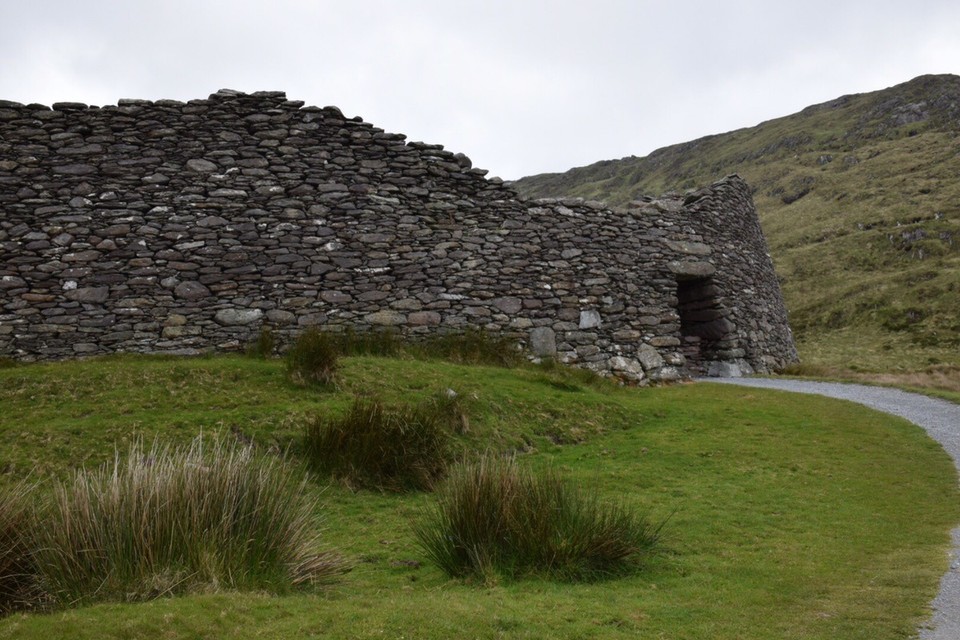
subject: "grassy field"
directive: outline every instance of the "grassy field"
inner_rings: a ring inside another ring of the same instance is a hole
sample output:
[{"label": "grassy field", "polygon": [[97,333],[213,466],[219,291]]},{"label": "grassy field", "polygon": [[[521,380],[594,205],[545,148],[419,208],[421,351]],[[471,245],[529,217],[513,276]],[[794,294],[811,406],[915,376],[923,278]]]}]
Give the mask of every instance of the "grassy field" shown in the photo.
[{"label": "grassy field", "polygon": [[[960,91],[958,76],[927,76],[878,92],[848,96],[751,127],[656,150],[649,155],[602,162],[561,173],[527,177],[515,183],[520,192],[533,196],[583,196],[621,205],[643,195],[698,188],[731,173],[739,173],[754,189],[754,199],[781,284],[802,361],[810,365],[873,373],[920,373],[943,366],[960,367],[960,184],[955,178],[960,170],[955,108]],[[903,112],[919,105],[922,115],[905,119]],[[960,373],[950,377],[953,390],[960,393]]]},{"label": "grassy field", "polygon": [[228,434],[267,452],[291,451],[294,469],[297,438],[308,415],[344,415],[356,396],[375,396],[387,403],[420,402],[447,388],[457,391],[470,422],[454,443],[462,457],[489,451],[514,453],[522,466],[557,469],[606,497],[620,499],[658,521],[668,518],[659,551],[636,574],[594,582],[566,582],[543,579],[467,581],[449,579],[429,562],[415,541],[411,524],[433,500],[432,494],[361,491],[316,477],[309,482],[320,501],[323,545],[347,557],[353,569],[332,585],[281,596],[264,593],[209,592],[136,604],[106,604],[0,618],[0,638],[452,638],[867,638],[908,638],[924,620],[946,564],[949,529],[960,520],[960,501],[955,472],[946,454],[914,425],[845,402],[722,385],[691,384],[645,389],[619,388],[560,369],[469,367],[434,361],[357,357],[343,359],[337,390],[299,388],[287,381],[280,361],[229,357],[190,359],[116,357],[108,359],[0,369],[0,488],[28,476],[42,483],[109,460],[136,438],[186,444],[200,432]]}]

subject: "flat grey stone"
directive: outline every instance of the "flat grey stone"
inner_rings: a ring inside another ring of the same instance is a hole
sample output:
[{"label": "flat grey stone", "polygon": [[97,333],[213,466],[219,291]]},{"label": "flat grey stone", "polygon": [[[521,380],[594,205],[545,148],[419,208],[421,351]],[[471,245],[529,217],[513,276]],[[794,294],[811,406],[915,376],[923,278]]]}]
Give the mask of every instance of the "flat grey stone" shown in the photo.
[{"label": "flat grey stone", "polygon": [[85,287],[73,289],[65,292],[65,297],[71,300],[79,302],[100,304],[106,302],[109,298],[109,287]]},{"label": "flat grey stone", "polygon": [[712,264],[708,262],[698,261],[672,261],[667,264],[668,269],[680,280],[706,278],[712,276],[716,273],[716,267]]},{"label": "flat grey stone", "polygon": [[209,288],[200,282],[194,281],[185,281],[178,284],[174,289],[174,294],[176,298],[191,301],[198,301],[210,297],[212,294]]},{"label": "flat grey stone", "polygon": [[595,310],[583,310],[580,312],[579,323],[579,329],[586,329],[601,327],[602,319],[600,313]]},{"label": "flat grey stone", "polygon": [[442,316],[438,313],[433,311],[416,311],[418,312],[410,313],[407,317],[407,323],[413,326],[435,326],[440,324],[442,320]]},{"label": "flat grey stone", "polygon": [[197,159],[191,159],[186,162],[186,168],[191,171],[197,173],[207,174],[216,172],[218,169],[218,165],[208,160],[196,158]]},{"label": "flat grey stone", "polygon": [[712,254],[712,249],[709,245],[697,242],[677,241],[665,240],[666,245],[675,252],[691,255],[704,256]]},{"label": "flat grey stone", "polygon": [[261,319],[264,314],[262,310],[258,309],[224,309],[217,312],[215,316],[216,322],[222,325],[227,326],[246,325],[254,323]]},{"label": "flat grey stone", "polygon": [[322,291],[320,295],[321,299],[332,304],[344,304],[349,303],[352,299],[351,295],[338,291],[332,290]]},{"label": "flat grey stone", "polygon": [[364,320],[369,324],[381,326],[394,326],[404,324],[407,318],[406,315],[390,310],[383,310],[364,316]]},{"label": "flat grey stone", "polygon": [[88,164],[71,164],[69,165],[65,165],[54,167],[53,172],[58,174],[75,175],[87,175],[97,173],[98,170],[96,166]]},{"label": "flat grey stone", "polygon": [[664,366],[664,360],[657,349],[647,344],[642,344],[637,351],[637,359],[646,371],[658,369]]},{"label": "flat grey stone", "polygon": [[638,361],[621,356],[616,356],[609,359],[608,364],[609,368],[616,373],[629,380],[637,382],[642,381],[645,377],[645,372],[643,366]]},{"label": "flat grey stone", "polygon": [[277,309],[266,311],[266,318],[271,324],[282,325],[292,324],[296,322],[296,315],[293,313],[288,311]]},{"label": "flat grey stone", "polygon": [[494,306],[505,314],[512,315],[518,313],[522,308],[522,299],[515,297],[505,297],[496,299],[493,302]]},{"label": "flat grey stone", "polygon": [[235,198],[247,197],[247,193],[245,190],[237,189],[222,188],[213,190],[208,194],[212,197]]},{"label": "flat grey stone", "polygon": [[552,328],[546,327],[538,327],[529,332],[529,344],[530,350],[535,356],[542,357],[555,357],[557,353],[556,333]]}]

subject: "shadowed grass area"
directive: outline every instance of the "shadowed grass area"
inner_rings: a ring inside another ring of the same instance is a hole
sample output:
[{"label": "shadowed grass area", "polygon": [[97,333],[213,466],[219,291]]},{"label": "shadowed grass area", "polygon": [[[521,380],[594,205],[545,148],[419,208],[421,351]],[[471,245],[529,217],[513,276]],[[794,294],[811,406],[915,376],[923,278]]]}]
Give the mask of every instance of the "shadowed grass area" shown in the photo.
[{"label": "shadowed grass area", "polygon": [[314,327],[310,327],[301,334],[297,338],[285,354],[288,375],[294,383],[305,385],[330,386],[335,383],[338,369],[340,352],[333,336]]},{"label": "shadowed grass area", "polygon": [[0,619],[0,638],[251,638],[429,638],[675,638],[684,640],[887,639],[910,637],[925,618],[947,563],[948,531],[960,521],[960,494],[951,461],[918,427],[846,402],[755,389],[695,384],[649,389],[626,389],[580,381],[561,370],[464,366],[442,362],[359,357],[342,357],[337,390],[318,390],[289,383],[282,361],[231,357],[196,359],[122,357],[99,360],[0,369],[0,486],[11,487],[28,475],[69,481],[79,466],[96,467],[139,438],[188,445],[200,431],[220,430],[268,454],[295,447],[308,416],[343,416],[357,396],[376,396],[389,406],[427,401],[441,389],[455,389],[470,426],[453,441],[458,456],[491,451],[514,455],[522,469],[555,469],[576,485],[596,486],[597,497],[661,519],[674,512],[658,549],[638,571],[597,583],[572,583],[527,577],[486,584],[451,579],[431,563],[414,536],[411,523],[435,500],[433,494],[359,492],[341,484],[309,483],[306,489],[324,520],[323,542],[349,559],[353,570],[327,589],[270,596],[254,593],[198,594],[131,605],[102,604],[48,614],[14,614]]},{"label": "shadowed grass area", "polygon": [[513,367],[525,362],[524,354],[520,351],[516,342],[490,333],[482,329],[470,328],[463,331],[409,338],[403,338],[397,331],[388,329],[380,330],[358,331],[348,328],[342,331],[327,332],[326,336],[340,355],[353,356],[404,357],[423,360],[428,359],[445,360],[453,363]]},{"label": "shadowed grass area", "polygon": [[450,577],[475,577],[490,582],[502,574],[511,577],[539,575],[567,580],[588,580],[622,574],[637,567],[637,562],[654,548],[661,529],[621,504],[601,502],[596,494],[570,482],[553,469],[536,472],[519,466],[514,459],[487,455],[477,461],[458,465],[438,493],[436,505],[422,514],[415,526],[415,535],[428,557]]},{"label": "shadowed grass area", "polygon": [[418,406],[386,406],[376,399],[356,398],[344,417],[332,419],[317,416],[306,423],[303,440],[303,449],[310,466],[319,473],[331,476],[354,487],[394,491],[429,489],[444,474],[450,453],[453,426],[450,422],[451,412],[447,404],[423,403]]},{"label": "shadowed grass area", "polygon": [[33,547],[31,536],[35,521],[34,513],[30,502],[31,486],[23,482],[7,488],[0,487],[0,615],[16,609],[27,608],[38,603],[40,599],[36,588],[35,571],[32,555]]}]

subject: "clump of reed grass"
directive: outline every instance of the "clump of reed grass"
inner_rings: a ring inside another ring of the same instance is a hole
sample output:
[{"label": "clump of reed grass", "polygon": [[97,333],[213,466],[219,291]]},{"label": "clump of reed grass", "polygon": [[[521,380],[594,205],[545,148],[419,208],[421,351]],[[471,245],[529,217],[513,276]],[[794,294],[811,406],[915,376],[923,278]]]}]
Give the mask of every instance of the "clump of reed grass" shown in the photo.
[{"label": "clump of reed grass", "polygon": [[488,455],[475,462],[462,463],[451,469],[448,479],[438,490],[436,505],[422,513],[414,529],[418,542],[432,562],[451,577],[475,577],[489,581],[499,575],[510,577],[538,575],[567,580],[588,580],[620,574],[636,568],[639,561],[652,552],[660,537],[662,524],[656,525],[621,504],[603,503],[595,492],[576,485],[551,470],[536,473],[522,467],[512,458],[499,458]]},{"label": "clump of reed grass", "polygon": [[311,327],[302,333],[288,350],[285,355],[287,371],[292,381],[299,384],[322,386],[328,386],[335,383],[338,370],[340,353],[335,340],[330,333],[320,331],[315,327]]},{"label": "clump of reed grass", "polygon": [[333,419],[316,417],[306,423],[303,438],[303,446],[309,465],[319,473],[326,474],[355,487],[394,491],[430,489],[445,472],[450,449],[450,422],[455,417],[465,423],[452,400],[445,402],[439,399],[416,406],[388,406],[376,399],[356,398],[343,418]]},{"label": "clump of reed grass", "polygon": [[306,494],[303,480],[282,467],[280,459],[259,458],[251,448],[198,437],[188,448],[132,446],[127,456],[95,471],[80,470],[71,481],[56,484],[43,527],[37,530],[35,558],[41,586],[60,606],[102,600],[137,601],[170,594],[227,589],[285,592],[299,585],[322,582],[342,570],[342,562],[334,553],[318,551],[314,504]]},{"label": "clump of reed grass", "polygon": [[11,487],[0,490],[0,615],[19,609],[31,607],[38,603],[39,597],[36,585],[33,557],[33,543],[31,537],[34,531],[35,521],[31,503],[32,486],[25,483],[20,483]]}]

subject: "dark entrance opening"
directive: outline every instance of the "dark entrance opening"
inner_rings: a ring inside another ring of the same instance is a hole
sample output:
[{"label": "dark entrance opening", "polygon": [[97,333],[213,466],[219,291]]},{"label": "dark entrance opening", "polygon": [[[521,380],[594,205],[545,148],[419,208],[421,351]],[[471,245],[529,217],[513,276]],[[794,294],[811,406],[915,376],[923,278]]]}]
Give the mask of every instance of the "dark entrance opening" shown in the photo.
[{"label": "dark entrance opening", "polygon": [[728,312],[718,300],[719,292],[711,277],[706,278],[678,279],[677,293],[682,349],[689,371],[696,375],[707,375],[709,363],[723,359],[721,351],[727,350],[735,339],[733,323],[728,319]]}]

